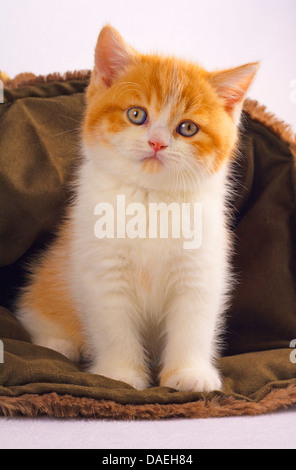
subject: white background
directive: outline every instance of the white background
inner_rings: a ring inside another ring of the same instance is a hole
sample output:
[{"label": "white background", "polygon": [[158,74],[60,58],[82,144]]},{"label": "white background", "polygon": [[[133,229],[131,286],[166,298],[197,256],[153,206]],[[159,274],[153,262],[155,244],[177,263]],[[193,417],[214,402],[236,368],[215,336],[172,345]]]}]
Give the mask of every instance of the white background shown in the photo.
[{"label": "white background", "polygon": [[261,70],[249,95],[264,104],[279,117],[296,127],[296,103],[291,102],[291,94],[296,99],[296,88],[291,87],[292,80],[296,79],[296,0],[121,0],[0,0],[0,70],[5,71],[12,77],[18,73],[26,71],[41,74],[79,69],[88,69],[92,67],[94,46],[100,29],[107,22],[116,27],[125,39],[142,52],[157,51],[192,59],[211,69],[235,66],[250,61],[262,60]]},{"label": "white background", "polygon": [[[0,0],[0,69],[12,76],[25,71],[42,74],[92,68],[93,51],[100,28],[108,22],[112,24],[132,46],[143,52],[156,51],[172,54],[197,61],[209,69],[231,67],[250,61],[262,60],[260,72],[250,94],[296,129],[296,103],[292,103],[294,96],[296,102],[296,88],[291,87],[292,80],[296,79],[296,0],[80,0]],[[131,447],[150,448],[286,448],[295,447],[295,410],[288,413],[281,413],[255,418],[237,418],[129,423],[99,421],[95,422],[77,421],[0,419],[0,447],[19,447],[48,448],[69,447],[126,448]]]},{"label": "white background", "polygon": [[[269,415],[247,417],[199,419],[180,419],[153,421],[129,421],[79,420],[40,418],[34,420],[25,418],[16,419],[0,418],[0,448],[11,449],[31,448],[36,449],[74,449],[78,448],[87,449],[242,449],[295,449],[296,445],[295,436],[295,425],[296,411],[295,406],[292,410],[282,411]],[[100,468],[101,459],[97,457],[96,462],[96,468]],[[236,466],[241,466],[241,460]],[[106,452],[107,457],[111,452]]]}]

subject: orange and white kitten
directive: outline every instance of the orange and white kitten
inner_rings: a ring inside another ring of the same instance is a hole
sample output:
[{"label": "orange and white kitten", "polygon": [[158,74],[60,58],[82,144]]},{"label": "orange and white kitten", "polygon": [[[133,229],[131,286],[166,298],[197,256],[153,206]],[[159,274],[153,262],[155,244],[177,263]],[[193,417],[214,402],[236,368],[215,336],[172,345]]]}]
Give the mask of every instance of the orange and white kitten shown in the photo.
[{"label": "orange and white kitten", "polygon": [[[209,391],[221,389],[221,378],[216,366],[221,321],[232,282],[228,257],[232,248],[227,223],[226,203],[229,169],[237,143],[237,128],[244,98],[257,72],[258,64],[252,63],[233,69],[209,73],[196,64],[157,55],[142,55],[126,44],[116,30],[107,25],[100,33],[95,52],[95,65],[87,92],[87,104],[83,127],[83,160],[77,176],[76,197],[56,240],[33,268],[29,283],[19,298],[17,316],[28,330],[36,344],[51,348],[74,360],[86,353],[93,357],[90,372],[126,382],[138,389],[145,389],[151,384],[150,361],[159,360],[159,384],[183,391]],[[136,238],[117,236],[98,239],[94,233],[96,204],[103,202],[114,208],[116,218],[117,195],[125,196],[126,206],[132,203],[141,204],[148,210],[149,203],[202,203],[202,243],[198,249],[184,249],[184,238]]]}]

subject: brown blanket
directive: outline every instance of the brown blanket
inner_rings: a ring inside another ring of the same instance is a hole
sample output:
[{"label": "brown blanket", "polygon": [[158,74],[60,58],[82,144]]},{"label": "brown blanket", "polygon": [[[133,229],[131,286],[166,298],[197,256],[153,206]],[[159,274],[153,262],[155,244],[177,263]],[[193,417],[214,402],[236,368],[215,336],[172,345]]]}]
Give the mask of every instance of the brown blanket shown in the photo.
[{"label": "brown blanket", "polygon": [[0,414],[10,415],[21,414],[31,416],[39,414],[75,417],[105,417],[126,419],[174,417],[180,416],[193,417],[224,416],[263,413],[296,403],[296,366],[291,342],[296,336],[296,138],[286,125],[278,121],[255,102],[247,100],[244,113],[239,157],[234,168],[237,180],[233,225],[236,243],[234,266],[239,280],[228,314],[224,353],[220,365],[224,379],[223,392],[207,394],[177,392],[167,388],[155,387],[140,392],[126,384],[83,372],[83,366],[72,363],[60,354],[31,344],[28,335],[13,316],[13,303],[19,288],[24,282],[27,262],[50,241],[62,215],[69,196],[69,182],[78,159],[79,127],[84,108],[84,93],[89,73],[73,73],[63,77],[56,76],[34,79],[30,86],[17,87],[15,82],[7,83],[5,89],[5,103],[0,105],[0,335],[4,347],[4,363],[0,363]]}]

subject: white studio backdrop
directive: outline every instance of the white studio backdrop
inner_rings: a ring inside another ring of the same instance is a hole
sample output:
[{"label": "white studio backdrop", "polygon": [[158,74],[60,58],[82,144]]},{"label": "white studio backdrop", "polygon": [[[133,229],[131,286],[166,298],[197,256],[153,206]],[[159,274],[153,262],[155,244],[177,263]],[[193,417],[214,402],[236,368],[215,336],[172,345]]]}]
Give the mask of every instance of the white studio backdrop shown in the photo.
[{"label": "white studio backdrop", "polygon": [[92,68],[93,60],[93,51],[100,28],[107,23],[112,24],[131,45],[142,52],[156,51],[193,60],[210,69],[230,67],[251,61],[261,60],[261,69],[250,93],[251,97],[257,99],[280,118],[293,125],[296,132],[296,0],[202,0],[108,0],[0,0],[0,69],[12,77],[21,72],[32,72],[36,74],[42,74]]}]

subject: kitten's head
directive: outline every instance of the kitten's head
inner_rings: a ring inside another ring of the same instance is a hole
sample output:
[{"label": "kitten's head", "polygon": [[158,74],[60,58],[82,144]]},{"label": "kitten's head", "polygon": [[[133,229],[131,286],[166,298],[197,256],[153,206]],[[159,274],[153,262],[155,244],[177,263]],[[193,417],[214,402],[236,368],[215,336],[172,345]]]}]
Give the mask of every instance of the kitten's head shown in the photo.
[{"label": "kitten's head", "polygon": [[83,129],[84,143],[87,154],[96,161],[97,165],[112,175],[125,181],[147,189],[186,190],[206,176],[218,171],[231,159],[237,142],[237,127],[245,95],[253,80],[258,68],[258,63],[252,63],[233,69],[214,72],[208,72],[196,64],[157,55],[142,55],[126,44],[117,31],[107,25],[102,30],[99,36],[95,52],[95,66],[87,94],[87,107]]}]

